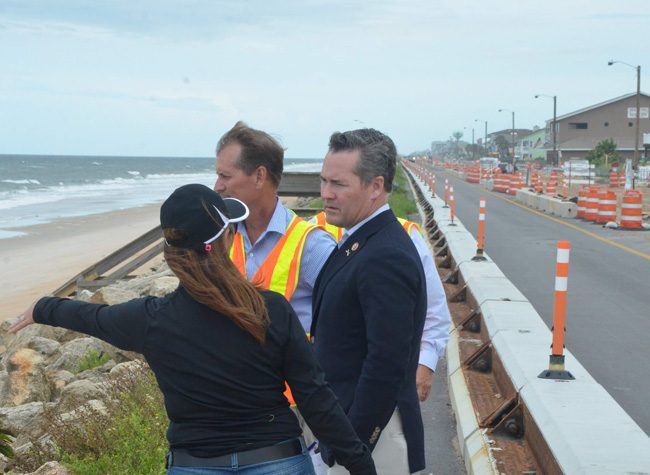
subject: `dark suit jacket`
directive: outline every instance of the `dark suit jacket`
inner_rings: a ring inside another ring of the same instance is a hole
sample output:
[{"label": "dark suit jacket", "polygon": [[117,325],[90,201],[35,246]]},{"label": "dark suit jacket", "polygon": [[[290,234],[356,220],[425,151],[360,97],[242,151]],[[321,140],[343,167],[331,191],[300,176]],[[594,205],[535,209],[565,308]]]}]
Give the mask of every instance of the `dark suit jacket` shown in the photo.
[{"label": "dark suit jacket", "polygon": [[[423,428],[415,380],[427,303],[425,279],[419,256],[410,238],[396,219],[392,211],[388,210],[377,215],[348,237],[340,249],[330,256],[316,282],[313,297],[314,314],[311,328],[316,356],[330,385],[347,414],[361,440],[373,450],[381,432],[398,406],[402,418],[408,449],[410,472],[420,471],[425,468]],[[334,461],[325,446],[322,456],[328,464]]]}]

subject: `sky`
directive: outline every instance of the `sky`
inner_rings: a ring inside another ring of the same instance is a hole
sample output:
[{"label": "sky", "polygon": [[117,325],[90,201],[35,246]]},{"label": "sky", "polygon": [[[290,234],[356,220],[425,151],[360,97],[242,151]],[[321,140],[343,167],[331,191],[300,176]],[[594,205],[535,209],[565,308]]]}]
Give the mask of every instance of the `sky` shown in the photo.
[{"label": "sky", "polygon": [[402,154],[427,149],[434,140],[447,140],[454,131],[462,131],[466,141],[483,136],[485,120],[489,132],[511,128],[511,111],[515,111],[516,128],[541,126],[552,117],[552,99],[534,94],[557,95],[558,115],[636,91],[636,70],[622,64],[606,65],[611,58],[642,67],[641,89],[650,90],[647,57],[650,47],[650,13],[647,0],[548,0],[544,2],[521,0],[114,0],[0,0],[0,154],[120,155],[141,156],[213,156],[217,139],[239,120],[270,133],[285,146],[287,158],[322,158],[325,154],[331,132],[371,126],[391,136]]}]

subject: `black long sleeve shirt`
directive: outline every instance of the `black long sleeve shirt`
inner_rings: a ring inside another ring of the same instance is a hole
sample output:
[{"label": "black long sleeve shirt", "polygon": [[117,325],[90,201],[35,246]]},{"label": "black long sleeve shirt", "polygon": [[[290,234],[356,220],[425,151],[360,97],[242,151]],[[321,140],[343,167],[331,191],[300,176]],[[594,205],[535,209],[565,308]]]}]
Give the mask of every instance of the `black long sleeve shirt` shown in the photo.
[{"label": "black long sleeve shirt", "polygon": [[334,450],[337,461],[353,473],[375,473],[369,450],[361,443],[314,360],[311,349],[304,332],[292,308],[281,295],[271,292],[263,292],[271,321],[265,343],[261,345],[248,333],[236,326],[230,319],[195,301],[184,288],[179,289],[163,298],[149,297],[109,306],[51,297],[42,298],[34,309],[34,320],[39,323],[64,327],[94,336],[122,349],[142,353],[153,371],[163,394],[170,423],[167,436],[171,449],[182,448],[199,457],[212,457],[271,445],[300,435],[300,429],[283,393],[287,380],[301,412],[318,439]]}]

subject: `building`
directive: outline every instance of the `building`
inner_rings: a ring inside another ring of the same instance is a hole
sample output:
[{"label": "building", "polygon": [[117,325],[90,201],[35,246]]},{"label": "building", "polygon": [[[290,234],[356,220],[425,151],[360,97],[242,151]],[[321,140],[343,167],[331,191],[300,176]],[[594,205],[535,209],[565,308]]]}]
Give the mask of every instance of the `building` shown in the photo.
[{"label": "building", "polygon": [[533,132],[520,138],[517,142],[517,155],[521,157],[524,160],[546,160],[546,130],[542,128],[536,127]]},{"label": "building", "polygon": [[[528,136],[533,131],[530,129],[514,129],[514,134],[513,133],[513,129],[505,129],[503,130],[495,131],[488,134],[487,139],[488,151],[492,153],[499,153],[498,147],[496,141],[497,141],[497,137],[502,136],[508,144],[509,147],[507,155],[511,157],[512,153],[513,135],[514,135],[514,143],[517,144],[518,138]],[[519,148],[516,148],[516,156],[521,157]],[[500,153],[501,158],[505,158],[505,153]]]},{"label": "building", "polygon": [[[622,158],[633,158],[635,145],[636,129],[636,93],[632,93],[606,101],[557,117],[556,121],[557,137],[557,147],[561,161],[575,158],[582,159],[600,142],[610,138],[617,144],[617,148]],[[650,96],[641,92],[640,97],[640,129],[639,146],[640,156],[644,157],[644,134],[650,133]],[[547,161],[552,164],[553,135],[551,130],[552,118],[546,121],[546,140]]]}]

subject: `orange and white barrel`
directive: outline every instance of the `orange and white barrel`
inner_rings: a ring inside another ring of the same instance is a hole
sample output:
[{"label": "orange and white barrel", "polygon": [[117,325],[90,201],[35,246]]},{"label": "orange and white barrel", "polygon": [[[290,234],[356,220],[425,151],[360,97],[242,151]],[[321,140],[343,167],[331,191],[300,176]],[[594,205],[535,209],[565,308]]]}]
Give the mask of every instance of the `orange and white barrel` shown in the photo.
[{"label": "orange and white barrel", "polygon": [[605,223],[613,221],[616,221],[617,201],[615,192],[607,190],[602,190],[598,192],[598,212],[596,222],[599,223]]},{"label": "orange and white barrel", "polygon": [[626,229],[642,229],[642,193],[636,190],[626,190],[623,195],[621,211],[620,227]]},{"label": "orange and white barrel", "polygon": [[577,210],[576,217],[584,219],[586,211],[586,203],[587,195],[589,188],[588,186],[581,186],[579,189],[578,195]]},{"label": "orange and white barrel", "polygon": [[471,167],[467,169],[466,174],[466,181],[472,183],[479,183],[480,181],[481,174],[480,173],[480,169],[475,167]]},{"label": "orange and white barrel", "polygon": [[516,195],[516,191],[523,188],[524,184],[523,177],[519,172],[514,174],[510,175],[509,185],[507,189],[506,193],[510,195]]},{"label": "orange and white barrel", "polygon": [[552,176],[547,183],[546,188],[546,193],[550,195],[555,195],[557,192],[557,172],[555,177]]},{"label": "orange and white barrel", "polygon": [[598,217],[598,198],[599,188],[593,186],[588,189],[586,200],[586,209],[583,218],[589,221],[596,221]]},{"label": "orange and white barrel", "polygon": [[504,193],[507,191],[509,184],[509,175],[501,173],[496,173],[493,179],[493,191]]}]

